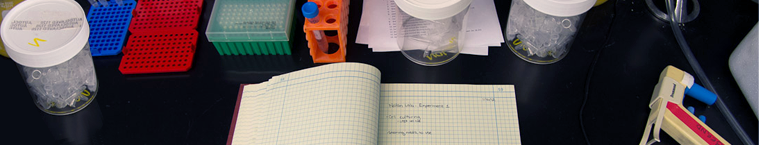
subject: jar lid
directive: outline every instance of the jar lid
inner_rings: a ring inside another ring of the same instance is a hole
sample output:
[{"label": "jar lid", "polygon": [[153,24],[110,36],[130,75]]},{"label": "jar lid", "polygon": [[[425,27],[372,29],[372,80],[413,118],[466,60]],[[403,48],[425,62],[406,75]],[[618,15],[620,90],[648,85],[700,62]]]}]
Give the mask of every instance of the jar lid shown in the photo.
[{"label": "jar lid", "polygon": [[451,17],[459,13],[469,7],[472,0],[395,0],[396,5],[404,12],[414,17],[427,20],[438,20]]},{"label": "jar lid", "polygon": [[10,57],[17,63],[29,67],[50,67],[65,62],[81,51],[87,42],[89,35],[89,27],[83,10],[80,5],[72,0],[28,0],[20,3],[8,12],[0,26],[0,35],[7,47],[7,51]]},{"label": "jar lid", "polygon": [[524,0],[524,2],[533,8],[543,13],[555,16],[564,17],[574,16],[582,14],[587,11],[595,4],[596,0]]}]

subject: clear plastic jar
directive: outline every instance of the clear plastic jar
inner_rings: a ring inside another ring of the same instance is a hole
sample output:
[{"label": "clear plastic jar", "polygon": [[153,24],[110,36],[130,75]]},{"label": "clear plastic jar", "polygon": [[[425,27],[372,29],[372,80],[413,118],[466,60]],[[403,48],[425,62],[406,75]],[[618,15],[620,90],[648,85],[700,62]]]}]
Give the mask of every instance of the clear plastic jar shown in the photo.
[{"label": "clear plastic jar", "polygon": [[418,64],[428,66],[435,66],[444,64],[456,58],[465,44],[459,40],[464,40],[467,16],[469,6],[472,0],[396,0],[395,2],[400,10],[397,11],[396,21],[397,31],[397,42],[402,53],[410,60]]},{"label": "clear plastic jar", "polygon": [[596,0],[566,0],[561,2],[557,1],[533,0],[513,0],[510,10],[508,22],[506,26],[505,37],[507,41],[507,45],[517,56],[526,61],[538,64],[550,64],[559,61],[567,55],[568,49],[571,45],[580,26],[587,10],[591,8]]},{"label": "clear plastic jar", "polygon": [[51,114],[60,115],[73,113],[85,107],[93,100],[97,92],[98,84],[94,68],[94,64],[91,55],[89,44],[86,44],[84,48],[72,58],[60,64],[51,67],[39,68],[29,67],[21,65],[17,65],[22,75],[37,106],[44,111]]},{"label": "clear plastic jar", "polygon": [[7,51],[10,57],[16,62],[22,77],[27,85],[33,100],[37,107],[47,113],[55,115],[67,115],[81,110],[93,101],[97,93],[98,84],[88,42],[89,32],[89,27],[85,18],[85,14],[79,4],[70,0],[22,1],[4,17],[4,23],[0,24],[0,34],[4,38],[3,42],[7,45]]}]

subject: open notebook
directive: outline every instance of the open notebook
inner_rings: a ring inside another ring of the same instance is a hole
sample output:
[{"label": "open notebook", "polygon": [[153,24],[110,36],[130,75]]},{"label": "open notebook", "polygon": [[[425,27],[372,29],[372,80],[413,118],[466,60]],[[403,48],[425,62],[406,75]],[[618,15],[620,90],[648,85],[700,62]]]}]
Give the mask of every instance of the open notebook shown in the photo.
[{"label": "open notebook", "polygon": [[242,86],[232,123],[227,143],[236,145],[241,144],[520,144],[519,128],[514,89],[513,85],[465,85],[443,84],[380,84],[380,71],[372,66],[359,63],[335,63],[297,71],[274,77],[266,82]]}]

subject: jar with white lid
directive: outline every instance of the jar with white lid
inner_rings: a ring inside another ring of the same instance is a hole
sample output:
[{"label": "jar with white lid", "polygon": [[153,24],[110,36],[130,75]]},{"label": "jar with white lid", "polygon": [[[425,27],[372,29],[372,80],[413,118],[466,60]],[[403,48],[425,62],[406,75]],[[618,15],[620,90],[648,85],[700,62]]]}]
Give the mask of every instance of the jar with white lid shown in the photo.
[{"label": "jar with white lid", "polygon": [[463,40],[464,40],[467,16],[469,8],[472,0],[394,0],[399,9],[396,18],[397,34],[397,42],[402,53],[410,60],[418,64],[428,66],[436,66],[444,64],[456,58],[464,45]]},{"label": "jar with white lid", "polygon": [[507,46],[520,58],[526,61],[537,64],[549,64],[557,62],[566,56],[570,47],[581,24],[586,12],[595,4],[596,0],[513,0],[505,33],[505,38]]},{"label": "jar with white lid", "polygon": [[55,115],[65,115],[77,112],[92,102],[97,93],[97,80],[88,42],[89,28],[84,11],[79,4],[71,0],[28,0],[18,4],[4,17],[3,22],[0,26],[0,35],[7,47],[7,51],[11,59],[15,61],[28,88],[35,104],[44,112]]}]

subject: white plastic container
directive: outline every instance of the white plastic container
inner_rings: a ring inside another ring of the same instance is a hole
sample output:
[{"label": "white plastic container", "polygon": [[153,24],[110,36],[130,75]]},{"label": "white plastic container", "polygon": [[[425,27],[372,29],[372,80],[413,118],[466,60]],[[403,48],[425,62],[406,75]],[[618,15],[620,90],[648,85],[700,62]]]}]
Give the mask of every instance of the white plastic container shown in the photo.
[{"label": "white plastic container", "polygon": [[505,33],[505,40],[507,40],[507,45],[517,56],[526,61],[538,64],[550,64],[559,61],[567,55],[568,50],[572,43],[586,13],[594,4],[597,0],[513,0]]},{"label": "white plastic container", "polygon": [[729,59],[729,67],[732,74],[744,96],[757,117],[760,119],[758,108],[758,65],[758,43],[759,39],[758,24],[756,24],[733,51]]},{"label": "white plastic container", "polygon": [[97,81],[93,63],[88,44],[89,28],[84,11],[79,4],[71,0],[28,0],[18,4],[4,17],[3,22],[0,26],[0,35],[7,46],[7,51],[9,55],[16,63],[28,87],[34,102],[42,111],[55,115],[64,115],[74,113],[86,107],[94,98],[97,92]]},{"label": "white plastic container", "polygon": [[466,24],[466,19],[469,7],[472,0],[396,0],[395,2],[400,10],[397,13],[396,26],[401,26],[397,28],[397,41],[402,53],[409,59],[418,64],[428,66],[435,66],[444,64],[456,58],[464,45],[460,40],[464,40]]}]

